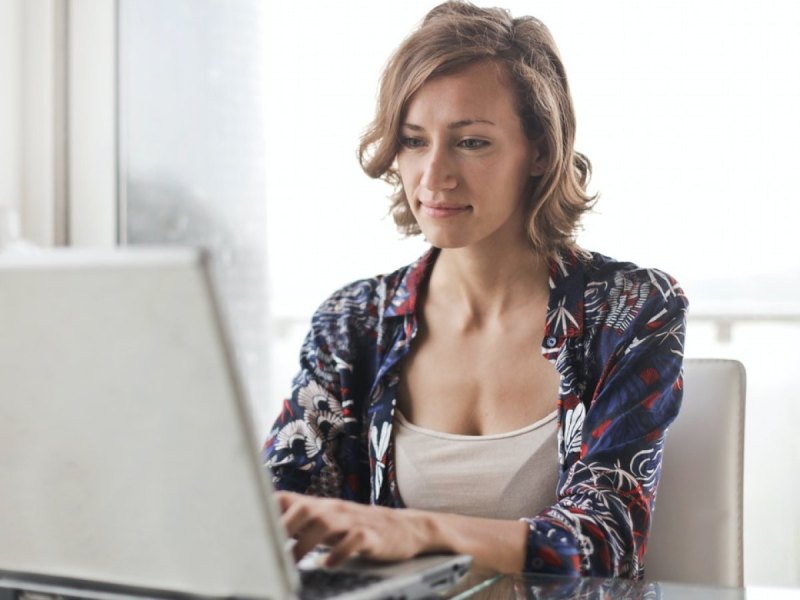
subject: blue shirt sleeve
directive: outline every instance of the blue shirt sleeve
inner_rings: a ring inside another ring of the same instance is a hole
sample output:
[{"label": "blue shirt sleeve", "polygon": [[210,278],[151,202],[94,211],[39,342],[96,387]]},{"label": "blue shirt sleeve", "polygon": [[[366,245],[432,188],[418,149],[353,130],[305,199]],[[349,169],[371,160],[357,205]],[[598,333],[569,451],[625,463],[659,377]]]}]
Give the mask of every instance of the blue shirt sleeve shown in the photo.
[{"label": "blue shirt sleeve", "polygon": [[643,570],[644,556],[660,471],[663,447],[668,426],[678,414],[682,396],[682,365],[687,301],[679,287],[668,275],[652,270],[636,270],[618,274],[606,302],[599,309],[603,314],[594,332],[591,353],[597,373],[596,383],[578,403],[561,412],[561,440],[567,459],[562,468],[557,503],[530,519],[525,569],[541,573],[609,577],[641,577]]}]

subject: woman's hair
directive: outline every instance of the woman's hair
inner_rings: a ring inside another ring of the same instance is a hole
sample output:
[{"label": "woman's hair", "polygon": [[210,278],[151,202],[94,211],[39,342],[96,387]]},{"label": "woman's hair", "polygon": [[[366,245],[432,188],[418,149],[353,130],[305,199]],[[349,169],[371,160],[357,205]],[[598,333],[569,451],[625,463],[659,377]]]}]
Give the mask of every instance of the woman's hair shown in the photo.
[{"label": "woman's hair", "polygon": [[375,118],[361,139],[358,153],[362,168],[371,177],[384,179],[395,187],[390,210],[400,231],[408,235],[420,234],[420,229],[412,213],[395,164],[400,147],[400,131],[410,98],[426,82],[435,77],[456,72],[478,61],[493,60],[505,65],[511,81],[524,131],[530,140],[541,139],[545,146],[547,163],[544,174],[532,181],[527,230],[535,252],[547,254],[575,247],[574,236],[580,216],[591,207],[596,197],[586,194],[586,185],[592,171],[588,157],[574,150],[575,115],[564,68],[552,36],[543,23],[530,16],[512,18],[507,10],[496,8],[483,9],[464,1],[456,0],[443,3],[430,11],[421,24],[401,45],[390,59],[382,76]]}]

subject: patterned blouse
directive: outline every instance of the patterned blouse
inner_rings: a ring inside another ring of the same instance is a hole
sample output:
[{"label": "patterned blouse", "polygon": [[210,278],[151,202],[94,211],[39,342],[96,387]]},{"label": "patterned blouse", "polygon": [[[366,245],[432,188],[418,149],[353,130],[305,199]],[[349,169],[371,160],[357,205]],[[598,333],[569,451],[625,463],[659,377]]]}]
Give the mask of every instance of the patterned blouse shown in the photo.
[{"label": "patterned blouse", "polygon": [[[556,503],[526,520],[529,526],[525,564],[526,571],[567,575],[641,577],[667,427],[677,415],[682,397],[682,367],[687,299],[673,278],[658,270],[644,269],[594,253],[586,257],[570,252],[550,261],[550,296],[541,350],[560,372],[558,456],[560,471]],[[416,262],[389,275],[358,281],[335,292],[315,313],[301,352],[301,369],[264,446],[263,459],[278,489],[402,508],[403,504],[396,484],[391,435],[401,360],[408,352],[418,328],[416,304],[420,287],[425,285],[439,251],[433,248]]]}]

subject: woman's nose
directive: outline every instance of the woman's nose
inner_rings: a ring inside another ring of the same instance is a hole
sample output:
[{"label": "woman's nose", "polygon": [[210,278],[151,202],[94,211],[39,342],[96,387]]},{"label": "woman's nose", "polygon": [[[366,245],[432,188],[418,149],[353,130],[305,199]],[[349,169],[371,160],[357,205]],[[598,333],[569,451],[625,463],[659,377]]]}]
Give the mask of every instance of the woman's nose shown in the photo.
[{"label": "woman's nose", "polygon": [[433,147],[425,158],[421,182],[424,187],[431,191],[437,191],[455,188],[457,182],[454,167],[450,158],[444,149]]}]

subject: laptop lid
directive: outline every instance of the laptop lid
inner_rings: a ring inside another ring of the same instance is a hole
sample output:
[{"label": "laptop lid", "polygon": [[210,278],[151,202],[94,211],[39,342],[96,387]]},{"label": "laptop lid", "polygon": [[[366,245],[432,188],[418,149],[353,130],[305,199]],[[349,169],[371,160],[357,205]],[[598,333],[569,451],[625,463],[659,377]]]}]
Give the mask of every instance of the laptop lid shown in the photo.
[{"label": "laptop lid", "polygon": [[25,577],[39,575],[209,596],[289,597],[297,584],[277,512],[256,454],[257,445],[213,297],[203,254],[188,250],[129,249],[108,251],[53,250],[21,255],[0,255],[0,571]]}]

